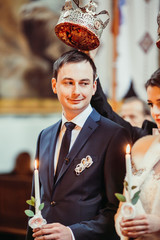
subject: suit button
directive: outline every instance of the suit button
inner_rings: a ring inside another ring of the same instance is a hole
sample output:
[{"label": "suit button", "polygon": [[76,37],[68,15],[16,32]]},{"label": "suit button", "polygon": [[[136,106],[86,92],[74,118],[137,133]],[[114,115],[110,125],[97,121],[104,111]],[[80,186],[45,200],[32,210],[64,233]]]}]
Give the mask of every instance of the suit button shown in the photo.
[{"label": "suit button", "polygon": [[69,158],[65,158],[65,164],[68,165],[70,160]]},{"label": "suit button", "polygon": [[55,200],[54,202],[53,200],[51,203],[51,206],[55,206],[56,204]]}]

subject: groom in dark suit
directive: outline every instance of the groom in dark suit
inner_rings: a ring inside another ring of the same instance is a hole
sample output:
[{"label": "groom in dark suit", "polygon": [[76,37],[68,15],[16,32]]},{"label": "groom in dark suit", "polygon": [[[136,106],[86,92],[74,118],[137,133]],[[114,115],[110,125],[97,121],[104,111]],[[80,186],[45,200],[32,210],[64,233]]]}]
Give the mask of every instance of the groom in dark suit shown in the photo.
[{"label": "groom in dark suit", "polygon": [[27,239],[33,239],[40,240],[44,239],[71,240],[115,240],[119,239],[114,228],[114,217],[119,203],[114,195],[117,192],[122,192],[124,175],[125,175],[125,148],[129,141],[127,133],[125,129],[113,122],[100,115],[96,110],[91,107],[90,102],[96,90],[96,68],[91,58],[86,54],[76,50],[72,50],[64,54],[55,62],[54,66],[52,84],[53,91],[57,94],[62,107],[62,119],[55,124],[45,129],[40,133],[37,146],[37,155],[40,165],[39,171],[40,175],[41,195],[41,202],[44,202],[44,208],[42,212],[43,217],[47,220],[47,224],[40,229],[28,230]]}]

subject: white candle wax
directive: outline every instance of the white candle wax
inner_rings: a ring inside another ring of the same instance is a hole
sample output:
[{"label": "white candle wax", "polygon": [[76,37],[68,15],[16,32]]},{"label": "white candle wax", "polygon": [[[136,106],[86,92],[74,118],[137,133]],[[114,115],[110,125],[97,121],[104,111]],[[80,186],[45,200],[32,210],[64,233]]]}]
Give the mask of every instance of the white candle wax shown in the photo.
[{"label": "white candle wax", "polygon": [[35,187],[35,214],[39,214],[37,213],[41,210],[39,210],[40,202],[40,196],[39,181],[39,173],[37,167],[37,162],[35,159],[35,168],[34,173]]},{"label": "white candle wax", "polygon": [[131,195],[132,179],[132,174],[131,159],[130,150],[130,146],[128,143],[126,150],[125,161],[126,159],[126,176],[128,184],[128,188],[129,200],[129,202],[132,196]]}]

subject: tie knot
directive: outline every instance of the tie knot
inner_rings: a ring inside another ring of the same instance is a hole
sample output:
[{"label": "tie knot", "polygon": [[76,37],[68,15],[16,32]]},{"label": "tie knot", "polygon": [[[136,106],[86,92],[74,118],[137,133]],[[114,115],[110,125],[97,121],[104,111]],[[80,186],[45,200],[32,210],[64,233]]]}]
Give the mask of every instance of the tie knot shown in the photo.
[{"label": "tie knot", "polygon": [[66,122],[65,125],[68,130],[72,131],[76,125],[77,124],[75,124],[72,122]]}]

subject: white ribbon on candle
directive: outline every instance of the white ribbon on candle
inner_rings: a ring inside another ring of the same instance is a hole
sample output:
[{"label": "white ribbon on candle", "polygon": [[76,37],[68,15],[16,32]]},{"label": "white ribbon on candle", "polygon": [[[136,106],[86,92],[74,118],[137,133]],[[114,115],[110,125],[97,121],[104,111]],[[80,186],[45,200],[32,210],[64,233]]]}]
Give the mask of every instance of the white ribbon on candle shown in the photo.
[{"label": "white ribbon on candle", "polygon": [[37,160],[35,160],[35,165],[34,174],[35,188],[35,214],[39,214],[37,213],[41,210],[39,210],[40,202],[40,195],[39,180],[39,172],[37,168]]}]

